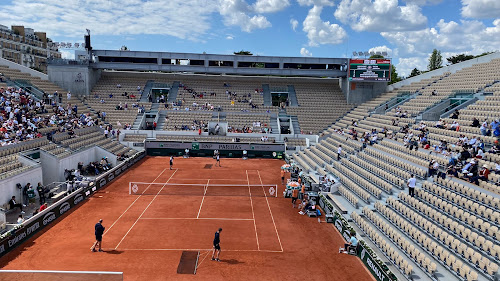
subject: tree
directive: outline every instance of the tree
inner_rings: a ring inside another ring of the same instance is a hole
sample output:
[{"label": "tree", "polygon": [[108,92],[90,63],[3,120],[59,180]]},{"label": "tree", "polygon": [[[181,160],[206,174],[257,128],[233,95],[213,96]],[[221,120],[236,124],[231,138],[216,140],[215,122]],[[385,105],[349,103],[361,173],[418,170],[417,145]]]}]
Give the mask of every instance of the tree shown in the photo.
[{"label": "tree", "polygon": [[409,76],[409,77],[413,77],[421,74],[421,71],[416,68],[414,68]]},{"label": "tree", "polygon": [[381,59],[386,58],[384,56],[376,54],[372,55],[368,58],[373,59]]},{"label": "tree", "polygon": [[254,55],[249,51],[246,51],[242,50],[238,52],[234,52],[235,55],[246,55],[250,56]]},{"label": "tree", "polygon": [[430,57],[429,58],[428,70],[430,71],[441,68],[442,66],[442,56],[440,51],[436,49],[434,49]]},{"label": "tree", "polygon": [[459,54],[459,55],[449,57],[448,59],[447,57],[447,61],[452,64],[460,63],[461,62],[472,59],[475,57],[472,55]]},{"label": "tree", "polygon": [[399,77],[397,73],[396,68],[394,65],[391,65],[391,82],[390,80],[389,84],[393,84],[398,82],[402,80],[401,77]]}]

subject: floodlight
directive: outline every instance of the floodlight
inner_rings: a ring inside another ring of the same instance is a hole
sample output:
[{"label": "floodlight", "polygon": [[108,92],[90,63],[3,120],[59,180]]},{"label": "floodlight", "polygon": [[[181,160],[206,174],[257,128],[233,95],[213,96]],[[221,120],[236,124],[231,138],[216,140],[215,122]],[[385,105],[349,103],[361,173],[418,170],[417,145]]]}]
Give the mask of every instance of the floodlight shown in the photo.
[{"label": "floodlight", "polygon": [[357,56],[357,52],[355,51],[353,51],[353,56]]},{"label": "floodlight", "polygon": [[369,52],[370,55],[374,55],[376,53],[372,51]]},{"label": "floodlight", "polygon": [[370,55],[371,54],[367,51],[365,51],[364,54],[366,56]]},{"label": "floodlight", "polygon": [[364,54],[365,53],[361,51],[359,52],[358,53],[359,56],[363,56]]},{"label": "floodlight", "polygon": [[383,56],[387,56],[389,54],[385,51],[383,52],[382,53]]},{"label": "floodlight", "polygon": [[378,51],[377,50],[376,55],[381,55],[381,53],[382,52]]}]

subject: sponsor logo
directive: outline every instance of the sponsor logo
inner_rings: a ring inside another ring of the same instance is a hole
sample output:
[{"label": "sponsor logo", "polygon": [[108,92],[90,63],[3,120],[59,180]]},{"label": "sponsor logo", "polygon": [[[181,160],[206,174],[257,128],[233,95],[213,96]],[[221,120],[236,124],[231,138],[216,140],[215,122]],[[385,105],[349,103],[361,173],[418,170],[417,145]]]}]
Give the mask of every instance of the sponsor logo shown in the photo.
[{"label": "sponsor logo", "polygon": [[22,232],[22,233],[16,236],[12,239],[11,238],[8,242],[10,248],[11,247],[13,246],[24,239],[24,238],[28,237],[27,236],[26,232]]},{"label": "sponsor logo", "polygon": [[340,221],[341,220],[336,220],[335,222],[335,226],[338,230],[338,231],[342,233],[342,225]]},{"label": "sponsor logo", "polygon": [[80,193],[81,194],[77,194],[74,198],[74,205],[76,205],[80,203],[80,202],[84,200],[84,196]]},{"label": "sponsor logo", "polygon": [[86,191],[85,194],[87,196],[91,195],[90,194],[90,191]]},{"label": "sponsor logo", "polygon": [[5,251],[5,244],[1,244],[3,245],[0,245],[0,254],[4,253]]},{"label": "sponsor logo", "polygon": [[122,167],[121,172],[123,172],[127,170],[128,169],[128,165],[124,164]]},{"label": "sponsor logo", "polygon": [[363,260],[366,253],[365,249],[364,247],[360,255],[360,258]]},{"label": "sponsor logo", "polygon": [[75,82],[84,82],[83,76],[82,73],[78,73],[76,77]]},{"label": "sponsor logo", "polygon": [[108,176],[108,182],[111,182],[114,178],[115,174],[114,176],[114,173],[110,173]]},{"label": "sponsor logo", "polygon": [[36,229],[37,231],[39,227],[40,229],[40,224],[41,223],[37,222],[31,225],[32,226],[27,227],[26,233],[28,234],[26,235],[30,235],[32,233],[36,232]]},{"label": "sponsor logo", "polygon": [[379,269],[373,262],[369,256],[366,260],[366,262],[367,264],[374,273],[378,278],[380,280],[384,280],[384,276],[383,276],[381,271]]},{"label": "sponsor logo", "polygon": [[61,205],[59,209],[60,215],[64,214],[67,211],[71,208],[70,204],[67,202],[66,202],[62,204]]},{"label": "sponsor logo", "polygon": [[224,150],[242,150],[242,145],[234,144],[220,144],[219,147],[219,149]]},{"label": "sponsor logo", "polygon": [[104,186],[105,184],[106,186],[107,181],[105,177],[103,177],[99,182],[100,187]]},{"label": "sponsor logo", "polygon": [[121,169],[119,168],[117,169],[116,169],[114,173],[115,177],[119,176],[121,172]]},{"label": "sponsor logo", "polygon": [[44,216],[44,217],[42,221],[43,225],[46,225],[50,223],[57,218],[56,217],[56,216],[54,212],[50,212],[48,213]]}]

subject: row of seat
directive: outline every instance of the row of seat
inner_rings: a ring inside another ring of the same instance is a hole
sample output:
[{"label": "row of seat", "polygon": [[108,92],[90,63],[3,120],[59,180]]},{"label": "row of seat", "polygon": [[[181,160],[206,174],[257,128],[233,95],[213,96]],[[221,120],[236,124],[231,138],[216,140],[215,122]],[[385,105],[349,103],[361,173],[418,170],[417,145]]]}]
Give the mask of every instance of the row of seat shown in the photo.
[{"label": "row of seat", "polygon": [[358,207],[358,199],[356,195],[348,189],[341,185],[338,188],[339,193],[347,199],[354,207],[356,210]]},{"label": "row of seat", "polygon": [[333,164],[334,168],[346,176],[351,180],[357,184],[362,188],[372,194],[376,199],[380,199],[381,198],[382,190],[378,187],[367,180],[361,177],[346,167],[342,165],[338,162],[334,162]]},{"label": "row of seat", "polygon": [[[410,257],[423,269],[427,271],[429,275],[433,276],[436,272],[437,266],[424,252],[422,252],[417,248],[407,239],[396,231],[391,224],[389,224],[384,221],[374,212],[367,207],[364,207],[362,211],[365,216],[380,230],[390,238],[395,243]],[[419,235],[416,230],[414,239],[421,239],[422,241],[427,238],[423,235]],[[406,224],[406,229],[411,229],[412,225]],[[401,219],[401,224],[404,224],[403,220]]]},{"label": "row of seat", "polygon": [[[441,205],[437,205],[430,202],[430,201],[436,198],[430,198],[423,193],[426,191],[417,190],[417,198],[401,193],[397,196],[400,200],[415,211],[416,210],[427,217],[440,224],[430,228],[439,235],[441,235],[443,230],[448,229],[457,237],[460,237],[468,241],[470,246],[474,246],[485,254],[490,255],[497,260],[500,253],[500,246],[494,244],[498,231],[498,227],[494,226],[491,228],[485,228],[483,223],[479,226],[480,232],[474,225],[462,220],[463,219],[459,216],[464,214],[464,212],[457,209],[457,211],[452,213],[445,210]],[[399,203],[396,199],[392,198],[387,201],[394,209]],[[486,233],[487,235],[489,231],[494,236],[490,237],[482,236]],[[442,229],[440,231],[436,229]],[[443,239],[447,239],[445,236]]]},{"label": "row of seat", "polygon": [[[490,195],[477,189],[472,188],[467,186],[464,181],[462,185],[462,180],[456,179],[453,180],[449,178],[444,179],[436,176],[433,178],[435,184],[438,184],[445,188],[453,191],[460,194],[460,195],[465,196],[474,201],[485,205],[490,208],[492,207],[498,210],[500,209],[500,198]],[[423,186],[424,188],[429,184],[424,184]]]},{"label": "row of seat", "polygon": [[[452,234],[437,225],[433,223],[414,211],[414,209],[408,207],[394,199],[391,201],[394,206],[394,210],[390,210],[389,207],[381,204],[378,205],[377,209],[386,214],[392,212],[403,216],[420,229],[425,232],[428,237],[433,237],[444,243],[444,244],[448,250],[455,253],[465,259],[468,264],[482,270],[489,271],[487,274],[494,275],[498,269],[498,265],[488,257],[477,251],[474,248],[459,240]],[[423,240],[423,246],[428,249],[433,249],[445,251],[443,248],[439,248],[438,244],[431,238]],[[448,229],[453,233],[459,229]]]},{"label": "row of seat", "polygon": [[363,151],[367,154],[371,156],[379,159],[384,162],[389,163],[397,167],[405,170],[422,178],[425,178],[427,175],[427,170],[423,168],[420,168],[410,164],[401,161],[395,158],[390,155],[385,154],[378,151],[372,147],[366,147],[368,148]]},{"label": "row of seat", "polygon": [[393,246],[386,242],[384,238],[367,222],[359,215],[354,211],[350,214],[356,224],[360,228],[367,234],[369,239],[373,242],[384,252],[386,256],[390,258],[393,263],[411,280],[412,278],[413,268],[403,256],[399,254]]},{"label": "row of seat", "polygon": [[363,168],[347,159],[342,159],[341,161],[343,165],[344,165],[350,170],[356,173],[358,177],[361,177],[369,181],[389,194],[393,194],[393,184],[381,178],[377,175],[370,172],[364,169]]},{"label": "row of seat", "polygon": [[339,178],[339,179],[343,185],[354,193],[360,198],[367,203],[369,203],[370,202],[371,194],[367,191],[360,187],[353,181],[335,168],[330,166],[327,166],[327,170]]},{"label": "row of seat", "polygon": [[367,161],[356,156],[351,156],[350,159],[353,164],[357,165],[387,181],[400,188],[404,188],[406,181],[396,176],[377,167],[376,167],[372,164],[367,162]]}]

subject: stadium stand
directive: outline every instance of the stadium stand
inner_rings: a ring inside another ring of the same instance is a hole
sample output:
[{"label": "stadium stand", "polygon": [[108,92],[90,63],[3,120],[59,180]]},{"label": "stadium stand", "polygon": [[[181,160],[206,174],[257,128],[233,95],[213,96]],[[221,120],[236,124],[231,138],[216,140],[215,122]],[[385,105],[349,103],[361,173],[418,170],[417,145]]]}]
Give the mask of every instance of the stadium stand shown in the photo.
[{"label": "stadium stand", "polygon": [[[500,217],[499,210],[500,198],[499,177],[495,170],[500,171],[498,138],[500,134],[495,132],[500,126],[498,108],[500,100],[500,59],[494,59],[454,72],[447,72],[409,84],[380,96],[354,108],[321,133],[319,142],[315,145],[292,155],[292,159],[305,171],[317,176],[332,176],[341,183],[335,196],[344,206],[350,206],[348,215],[366,236],[401,273],[409,279],[413,279],[417,276],[424,279],[497,280],[499,256],[498,238]],[[470,93],[479,99],[456,112],[452,116],[435,121],[422,121],[420,117],[422,113],[445,99],[461,93]],[[417,185],[414,198],[404,191],[411,174],[417,175]],[[339,162],[336,153],[339,145],[343,146]],[[479,177],[485,169],[491,170],[488,177]],[[458,128],[450,129],[454,121],[458,123]],[[454,174],[449,172],[453,169],[459,170]]]}]

